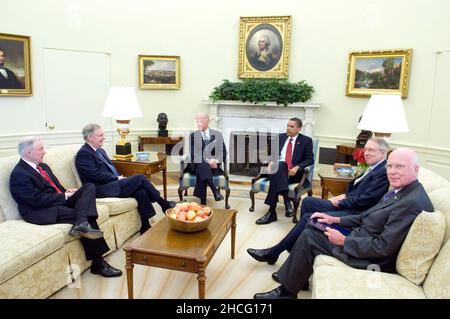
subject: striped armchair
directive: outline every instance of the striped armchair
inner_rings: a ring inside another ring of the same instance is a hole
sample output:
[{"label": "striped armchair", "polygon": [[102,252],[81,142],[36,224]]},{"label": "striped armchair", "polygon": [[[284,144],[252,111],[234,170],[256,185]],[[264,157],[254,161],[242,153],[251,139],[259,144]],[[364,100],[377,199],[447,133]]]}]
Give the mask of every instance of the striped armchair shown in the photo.
[{"label": "striped armchair", "polygon": [[[190,157],[186,154],[181,157],[180,162],[180,173],[178,193],[181,202],[183,199],[183,191],[185,196],[188,195],[187,191],[189,187],[194,187],[196,184],[196,176],[184,171],[186,167],[186,164],[190,162]],[[230,208],[229,201],[230,190],[229,183],[229,179],[227,166],[225,161],[223,164],[224,175],[214,176],[213,181],[216,187],[218,188],[219,192],[223,189],[225,190],[225,208],[228,209]]]},{"label": "striped armchair", "polygon": [[[288,195],[289,199],[293,202],[294,210],[293,223],[298,223],[297,214],[298,208],[301,200],[301,196],[307,192],[308,196],[313,196],[312,187],[313,178],[314,170],[314,164],[313,164],[305,168],[301,181],[297,183],[289,184],[289,191]],[[251,189],[249,193],[251,201],[251,206],[249,209],[250,213],[254,211],[255,201],[255,193],[262,192],[268,193],[270,182],[268,178],[264,178],[259,175],[252,179],[252,184]],[[313,147],[314,159],[317,153],[318,143],[318,139],[313,139]]]}]

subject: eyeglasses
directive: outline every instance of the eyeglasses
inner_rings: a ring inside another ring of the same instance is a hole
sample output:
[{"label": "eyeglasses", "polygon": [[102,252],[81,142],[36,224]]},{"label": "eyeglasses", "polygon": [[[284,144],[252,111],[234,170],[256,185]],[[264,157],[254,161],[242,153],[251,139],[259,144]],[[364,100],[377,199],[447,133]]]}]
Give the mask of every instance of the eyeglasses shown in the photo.
[{"label": "eyeglasses", "polygon": [[386,164],[385,167],[386,169],[391,170],[395,169],[396,170],[402,170],[407,166],[403,164]]}]

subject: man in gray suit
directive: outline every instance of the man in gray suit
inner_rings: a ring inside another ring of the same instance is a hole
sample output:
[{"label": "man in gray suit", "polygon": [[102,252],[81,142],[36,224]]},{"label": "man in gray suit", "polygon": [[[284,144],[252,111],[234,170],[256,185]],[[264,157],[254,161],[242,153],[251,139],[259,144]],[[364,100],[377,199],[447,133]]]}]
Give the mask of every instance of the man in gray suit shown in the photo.
[{"label": "man in gray suit", "polygon": [[[313,264],[315,256],[322,254],[332,256],[352,267],[363,269],[376,265],[382,272],[395,272],[395,264],[398,253],[405,238],[417,215],[423,211],[432,212],[434,208],[422,185],[417,180],[419,167],[417,154],[411,149],[402,148],[394,151],[390,154],[386,167],[391,189],[378,204],[360,214],[338,217],[328,215],[324,213],[314,213],[311,217],[319,222],[329,224],[323,232],[309,225],[297,240],[289,256],[279,270],[276,277],[281,285],[268,292],[255,294],[254,299],[279,299],[296,298],[298,293],[306,284],[313,271]],[[333,228],[331,224],[337,224],[352,231],[346,237],[339,231]]]}]

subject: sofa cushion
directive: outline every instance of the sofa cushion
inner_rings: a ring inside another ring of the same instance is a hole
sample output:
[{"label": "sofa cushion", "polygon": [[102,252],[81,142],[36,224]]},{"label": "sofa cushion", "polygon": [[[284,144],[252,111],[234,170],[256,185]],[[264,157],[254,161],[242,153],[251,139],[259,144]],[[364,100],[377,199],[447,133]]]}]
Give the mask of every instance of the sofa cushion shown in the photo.
[{"label": "sofa cushion", "polygon": [[77,151],[80,149],[81,145],[69,145],[66,146],[50,148],[44,158],[44,162],[48,164],[62,185],[66,188],[79,188],[75,177],[72,170],[71,163],[72,160]]},{"label": "sofa cushion", "polygon": [[450,195],[450,187],[445,188],[437,189],[428,194],[432,202],[435,209],[441,212],[445,216],[446,220],[446,231],[445,236],[443,242],[444,244],[450,237],[450,199],[449,201]]},{"label": "sofa cushion", "polygon": [[97,200],[97,204],[105,205],[108,207],[110,216],[121,214],[137,208],[138,204],[136,200],[133,198],[113,198],[107,197],[109,198],[98,198]]},{"label": "sofa cushion", "polygon": [[397,274],[393,274],[359,269],[350,269],[342,267],[324,266],[314,270],[313,277],[313,285],[312,298],[349,298],[353,299],[368,298],[380,299],[403,298],[414,299],[421,298],[425,298],[425,295],[420,287],[414,284]]},{"label": "sofa cushion", "polygon": [[419,174],[418,178],[421,183],[425,189],[427,193],[432,192],[432,191],[437,189],[446,187],[450,187],[450,182],[436,173],[435,172],[423,167],[420,167],[419,172]]},{"label": "sofa cushion", "polygon": [[450,299],[450,241],[449,239],[442,247],[439,253],[435,259],[423,284],[423,288],[425,295],[429,298],[441,298]]},{"label": "sofa cushion", "polygon": [[76,154],[72,157],[71,162],[71,169],[76,181],[78,189],[79,188],[82,186],[81,177],[80,179],[79,174],[76,167]]},{"label": "sofa cushion", "polygon": [[346,264],[334,257],[326,255],[319,255],[315,257],[313,266],[315,270],[317,267],[326,266],[332,266],[350,268],[352,269],[352,267]]},{"label": "sofa cushion", "polygon": [[0,206],[0,223],[6,220],[5,219],[4,217],[2,208]]},{"label": "sofa cushion", "polygon": [[397,258],[396,265],[397,272],[407,279],[417,285],[422,284],[436,255],[439,251],[444,237],[446,225],[444,215],[438,211],[431,213],[423,211],[415,219],[401,248]]},{"label": "sofa cushion", "polygon": [[5,220],[18,219],[22,219],[18,210],[17,204],[13,198],[9,190],[9,185],[10,175],[12,171],[17,164],[19,160],[19,155],[14,155],[16,156],[11,156],[0,158],[0,189],[3,191],[0,191],[0,207],[2,208]]},{"label": "sofa cushion", "polygon": [[[54,224],[42,226],[60,231],[63,234],[64,238],[64,243],[66,243],[77,239],[77,238],[70,235],[69,234],[70,229],[72,228],[72,224],[62,223],[58,223],[60,224]],[[97,205],[97,214],[98,212],[97,224],[100,225],[106,221],[109,217],[109,211],[107,206],[103,205]]]},{"label": "sofa cushion", "polygon": [[63,234],[58,230],[49,228],[45,226],[41,226],[28,223],[22,220],[8,220],[0,224],[0,283],[5,281],[63,246],[64,242]]}]

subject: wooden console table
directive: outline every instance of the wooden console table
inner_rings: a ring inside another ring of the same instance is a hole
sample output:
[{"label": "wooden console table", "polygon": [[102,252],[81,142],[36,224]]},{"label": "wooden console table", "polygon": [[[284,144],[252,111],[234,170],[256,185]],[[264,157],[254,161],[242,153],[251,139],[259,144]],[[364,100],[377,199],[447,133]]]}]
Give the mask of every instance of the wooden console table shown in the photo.
[{"label": "wooden console table", "polygon": [[167,199],[167,165],[166,160],[167,158],[165,154],[160,152],[150,152],[150,156],[149,160],[137,160],[135,156],[130,160],[112,160],[112,162],[120,174],[124,176],[131,176],[139,174],[144,174],[149,180],[152,174],[159,172],[162,172],[163,178],[163,186],[164,198]]},{"label": "wooden console table", "polygon": [[144,145],[147,144],[165,144],[166,146],[166,154],[170,153],[170,150],[168,153],[168,145],[174,145],[182,141],[183,140],[183,136],[170,136],[166,137],[148,136],[138,136],[139,142],[138,147],[139,151],[143,151],[144,149]]}]

